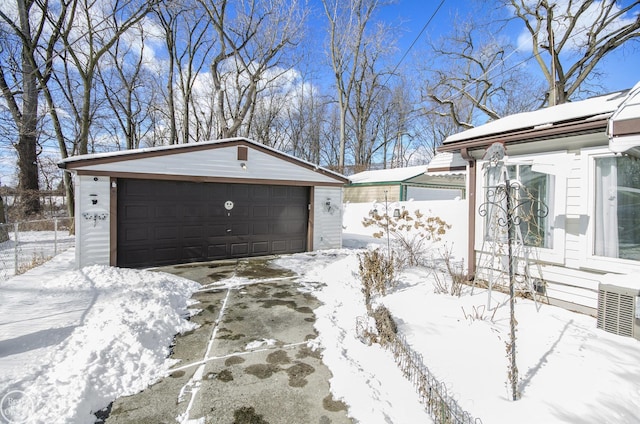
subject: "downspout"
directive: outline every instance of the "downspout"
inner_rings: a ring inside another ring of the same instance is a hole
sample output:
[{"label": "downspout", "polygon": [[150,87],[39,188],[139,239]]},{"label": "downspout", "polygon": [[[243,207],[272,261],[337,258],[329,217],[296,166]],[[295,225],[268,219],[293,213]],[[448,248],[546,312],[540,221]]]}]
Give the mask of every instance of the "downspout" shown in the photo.
[{"label": "downspout", "polygon": [[471,156],[467,148],[462,148],[460,152],[462,158],[468,162],[468,177],[469,181],[468,188],[468,238],[467,255],[468,259],[467,268],[467,275],[469,279],[473,279],[475,275],[476,267],[475,236],[476,206],[476,188],[477,184],[476,163],[476,159]]}]

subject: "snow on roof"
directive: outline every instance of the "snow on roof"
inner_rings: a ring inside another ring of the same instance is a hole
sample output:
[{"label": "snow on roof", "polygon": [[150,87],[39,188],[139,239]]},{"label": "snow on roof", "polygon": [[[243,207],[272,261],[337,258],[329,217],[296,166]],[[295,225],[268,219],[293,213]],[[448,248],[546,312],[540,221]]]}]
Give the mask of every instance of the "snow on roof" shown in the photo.
[{"label": "snow on roof", "polygon": [[[439,152],[429,163],[427,166],[427,172],[430,173],[434,172],[437,173],[445,172],[444,169],[459,168],[466,168],[467,163],[462,157],[460,153],[456,152]],[[447,171],[454,174],[462,172],[458,171],[458,172],[454,171]]]},{"label": "snow on roof", "polygon": [[445,139],[443,144],[451,143],[480,137],[493,135],[531,128],[550,126],[557,123],[581,119],[589,119],[608,118],[625,99],[628,90],[625,90],[580,101],[566,103],[529,112],[514,114],[450,136]]},{"label": "snow on roof", "polygon": [[427,168],[426,165],[421,165],[417,166],[378,170],[365,171],[349,176],[349,178],[353,184],[388,182],[401,182],[411,178],[425,173]]}]

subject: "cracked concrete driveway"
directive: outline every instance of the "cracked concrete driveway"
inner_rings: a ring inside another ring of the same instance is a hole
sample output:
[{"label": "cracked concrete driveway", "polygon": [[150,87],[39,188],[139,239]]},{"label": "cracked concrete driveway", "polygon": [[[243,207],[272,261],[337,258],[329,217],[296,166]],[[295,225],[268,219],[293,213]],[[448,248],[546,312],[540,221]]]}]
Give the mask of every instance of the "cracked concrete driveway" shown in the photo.
[{"label": "cracked concrete driveway", "polygon": [[[330,370],[322,363],[320,351],[311,348],[316,337],[313,310],[320,304],[312,295],[296,290],[295,276],[285,270],[271,266],[266,258],[165,267],[157,269],[200,282],[204,288],[193,296],[200,302],[192,307],[203,310],[191,319],[201,326],[192,332],[177,337],[171,358],[180,360],[172,369],[170,375],[138,394],[117,399],[113,404],[106,423],[253,423],[320,423],[351,423],[344,404],[332,398],[329,388]],[[249,278],[247,284],[216,287],[215,282],[232,276]]]}]

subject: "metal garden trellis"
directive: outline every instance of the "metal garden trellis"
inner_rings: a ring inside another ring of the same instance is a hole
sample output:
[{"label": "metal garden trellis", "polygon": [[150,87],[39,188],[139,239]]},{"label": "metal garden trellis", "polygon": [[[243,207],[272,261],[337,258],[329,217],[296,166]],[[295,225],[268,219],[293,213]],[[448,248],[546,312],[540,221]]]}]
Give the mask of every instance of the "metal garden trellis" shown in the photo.
[{"label": "metal garden trellis", "polygon": [[[507,272],[509,284],[510,332],[509,342],[507,344],[507,355],[510,361],[508,374],[511,391],[512,399],[517,400],[518,395],[517,390],[518,372],[516,360],[516,326],[517,322],[515,318],[515,288],[517,275],[516,268],[516,261],[518,257],[514,252],[514,247],[521,247],[524,243],[520,227],[521,220],[530,218],[532,214],[540,218],[546,217],[549,211],[548,207],[538,199],[534,199],[541,205],[535,212],[531,207],[527,217],[524,217],[521,213],[527,203],[531,203],[533,199],[519,180],[511,180],[504,163],[505,151],[503,143],[494,143],[486,152],[485,157],[489,162],[489,166],[499,171],[499,178],[497,184],[487,187],[486,199],[479,207],[478,212],[481,217],[487,217],[494,220],[490,223],[497,228],[506,228],[507,260]],[[491,289],[491,281],[488,285]]]}]

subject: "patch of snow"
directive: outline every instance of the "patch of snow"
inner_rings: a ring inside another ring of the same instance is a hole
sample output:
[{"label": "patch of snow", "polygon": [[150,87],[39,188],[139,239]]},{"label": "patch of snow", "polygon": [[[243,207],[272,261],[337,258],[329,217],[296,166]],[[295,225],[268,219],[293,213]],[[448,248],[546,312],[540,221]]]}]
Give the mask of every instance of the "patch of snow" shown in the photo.
[{"label": "patch of snow", "polygon": [[276,342],[276,340],[272,339],[258,339],[260,340],[255,340],[249,343],[245,346],[245,350],[254,350],[260,348],[264,346],[269,346],[267,347],[275,346]]}]

